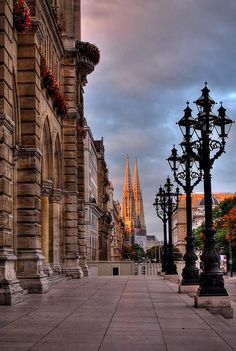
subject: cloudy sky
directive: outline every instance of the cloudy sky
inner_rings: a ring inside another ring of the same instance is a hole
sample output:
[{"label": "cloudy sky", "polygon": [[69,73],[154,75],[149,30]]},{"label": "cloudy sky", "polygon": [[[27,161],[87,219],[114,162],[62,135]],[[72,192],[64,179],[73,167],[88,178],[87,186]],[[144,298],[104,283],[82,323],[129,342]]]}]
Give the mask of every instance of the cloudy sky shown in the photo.
[{"label": "cloudy sky", "polygon": [[[121,199],[126,153],[129,155],[132,170],[133,160],[137,156],[143,196],[146,221],[148,234],[154,234],[161,238],[161,225],[157,220],[152,204],[158,188],[171,173],[166,160],[174,143],[178,145],[182,140],[181,133],[176,123],[183,115],[183,110],[188,99],[195,116],[197,111],[192,102],[200,96],[206,80],[212,96],[217,102],[222,101],[227,113],[232,119],[236,120],[236,0],[159,0],[82,0],[82,40],[96,44],[101,52],[101,60],[95,71],[88,78],[88,84],[85,90],[85,115],[96,139],[104,137],[106,157],[111,179],[115,188],[115,198]],[[212,185],[213,191],[228,192],[236,192],[236,125],[233,125],[226,147],[226,153],[214,164]],[[202,183],[195,191],[203,191]]]}]

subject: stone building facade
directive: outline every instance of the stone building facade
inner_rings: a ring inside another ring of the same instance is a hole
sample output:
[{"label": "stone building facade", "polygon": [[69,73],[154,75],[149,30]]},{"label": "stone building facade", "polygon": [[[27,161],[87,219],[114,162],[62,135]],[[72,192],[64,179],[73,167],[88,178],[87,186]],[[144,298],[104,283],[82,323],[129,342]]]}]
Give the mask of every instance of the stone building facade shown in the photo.
[{"label": "stone building facade", "polygon": [[[185,253],[186,245],[185,236],[186,238],[186,195],[180,195],[180,199],[179,206],[177,210],[174,214],[172,218],[173,238],[173,243],[180,251],[183,255]],[[193,228],[195,228],[204,222],[205,218],[204,217],[205,214],[204,209],[204,193],[192,193],[192,214]],[[213,193],[212,202],[214,208],[217,204],[226,199],[234,197],[236,195],[233,193],[224,193],[217,192]]]},{"label": "stone building facade", "polygon": [[102,211],[100,209],[98,205],[98,167],[97,152],[94,143],[93,135],[89,126],[85,125],[86,135],[84,139],[84,160],[85,182],[85,232],[87,253],[87,257],[89,261],[99,260],[99,219],[102,215]]},{"label": "stone building facade", "polygon": [[110,244],[109,242],[110,252],[110,260],[113,261],[121,261],[123,256],[123,239],[125,231],[125,228],[124,223],[122,219],[121,212],[121,207],[119,201],[115,201],[114,198],[114,189],[111,182],[109,180],[108,189],[108,193],[109,197],[108,204],[108,210],[111,214],[112,219],[111,226],[111,230],[109,238]]},{"label": "stone building facade", "polygon": [[54,272],[63,272],[76,278],[88,274],[86,258],[85,222],[84,165],[83,90],[87,82],[86,75],[92,72],[97,61],[98,50],[89,44],[81,45],[80,36],[80,0],[27,0],[26,4],[30,8],[31,24],[28,31],[24,34],[17,32],[14,11],[15,1],[9,0],[0,2],[0,140],[0,298],[0,304],[14,304],[22,299],[24,288],[30,293],[43,293],[49,289],[48,276]]},{"label": "stone building facade", "polygon": [[110,238],[112,227],[112,217],[110,212],[108,208],[109,197],[108,190],[109,185],[108,170],[107,165],[105,159],[105,152],[104,143],[103,139],[99,140],[95,140],[94,143],[97,152],[97,156],[98,184],[98,205],[101,211],[101,216],[99,219],[99,260],[111,260]]}]

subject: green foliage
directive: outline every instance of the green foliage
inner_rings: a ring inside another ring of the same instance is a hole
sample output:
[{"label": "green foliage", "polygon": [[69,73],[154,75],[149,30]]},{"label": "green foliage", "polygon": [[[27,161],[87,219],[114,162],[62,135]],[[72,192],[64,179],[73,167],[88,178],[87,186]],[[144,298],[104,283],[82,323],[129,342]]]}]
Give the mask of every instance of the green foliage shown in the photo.
[{"label": "green foliage", "polygon": [[[163,246],[160,247],[160,256],[159,253],[159,246],[155,246],[147,250],[147,257],[152,260],[154,260],[159,263],[160,262],[159,257],[159,255],[161,260],[162,260],[163,252]],[[179,261],[182,260],[182,255],[180,251],[177,247],[173,246],[173,251],[174,259],[175,261]]]},{"label": "green foliage", "polygon": [[138,261],[143,257],[145,257],[145,253],[143,249],[140,245],[136,244],[130,244],[132,245],[124,244],[123,249],[123,258],[126,259],[137,261]]},{"label": "green foliage", "polygon": [[149,249],[148,249],[146,254],[148,259],[154,260],[159,263],[159,249],[160,251],[160,258],[162,257],[163,253],[163,247],[161,246],[162,247],[156,246],[154,246]]},{"label": "green foliage", "polygon": [[204,241],[204,237],[202,231],[203,231],[205,226],[204,221],[202,224],[193,230],[194,242],[195,247],[197,250],[201,250],[203,249]]},{"label": "green foliage", "polygon": [[219,217],[223,216],[229,212],[231,208],[235,207],[236,205],[236,196],[231,198],[226,199],[219,204],[218,206],[213,209],[213,219],[215,219]]},{"label": "green foliage", "polygon": [[[236,197],[232,197],[221,202],[218,206],[213,209],[213,223],[216,230],[215,239],[215,247],[218,252],[223,251],[226,253],[227,257],[229,257],[229,240],[231,240],[232,256],[233,262],[236,267],[236,234],[235,236],[236,228]],[[204,241],[204,236],[202,232],[204,228],[204,223],[203,223],[193,231],[195,241],[195,245],[196,249],[201,250],[203,249]]]}]

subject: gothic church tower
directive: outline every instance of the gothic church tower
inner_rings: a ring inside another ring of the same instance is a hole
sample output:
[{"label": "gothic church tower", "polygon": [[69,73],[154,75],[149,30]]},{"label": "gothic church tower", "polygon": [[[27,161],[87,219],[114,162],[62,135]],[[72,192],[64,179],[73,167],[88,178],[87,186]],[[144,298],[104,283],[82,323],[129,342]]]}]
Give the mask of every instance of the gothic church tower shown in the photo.
[{"label": "gothic church tower", "polygon": [[135,204],[133,191],[130,174],[129,159],[127,154],[126,160],[125,173],[123,189],[122,198],[122,217],[124,221],[126,230],[126,232],[133,236],[135,228],[136,221]]},{"label": "gothic church tower", "polygon": [[146,235],[146,228],[144,215],[143,202],[141,188],[139,178],[137,162],[137,160],[136,158],[134,164],[133,183],[133,191],[135,203],[136,219],[137,220],[138,232],[142,235]]},{"label": "gothic church tower", "polygon": [[144,214],[142,195],[141,189],[138,172],[137,160],[135,160],[134,166],[133,183],[133,187],[132,185],[130,173],[129,159],[127,155],[126,160],[125,174],[123,190],[122,197],[122,217],[125,223],[126,231],[130,236],[131,242],[138,243],[144,248],[146,247],[146,230]]}]

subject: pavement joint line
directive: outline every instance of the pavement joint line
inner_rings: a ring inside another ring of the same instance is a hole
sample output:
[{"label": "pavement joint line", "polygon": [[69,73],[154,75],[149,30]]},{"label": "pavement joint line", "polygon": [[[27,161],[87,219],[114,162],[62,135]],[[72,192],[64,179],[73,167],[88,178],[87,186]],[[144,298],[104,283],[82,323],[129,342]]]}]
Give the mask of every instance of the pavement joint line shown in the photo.
[{"label": "pavement joint line", "polygon": [[[76,308],[70,313],[61,321],[55,326],[47,333],[38,339],[33,345],[28,348],[28,351],[32,350],[36,345],[53,331],[59,326],[68,318],[74,313],[81,307],[91,298],[95,296],[99,290],[100,290],[104,287],[104,283],[101,283],[101,287],[100,287],[94,292],[84,301]],[[105,285],[110,284],[108,283],[112,280],[110,279],[109,281],[105,282]],[[86,282],[89,283],[89,281]]]},{"label": "pavement joint line", "polygon": [[[235,349],[235,348],[231,346],[225,338],[216,330],[212,324],[210,324],[199,312],[204,309],[202,308],[195,308],[195,307],[190,305],[185,301],[181,295],[188,295],[186,294],[180,293],[176,293],[174,289],[171,286],[171,284],[168,284],[164,279],[164,281],[176,295],[178,295],[181,300],[192,309],[193,312],[198,315],[198,317],[204,321],[210,328],[211,329],[216,333],[218,337],[222,340],[234,351]],[[216,315],[211,314],[210,312],[205,309],[209,314],[215,316],[217,319]],[[174,284],[173,281],[172,284]]]},{"label": "pavement joint line", "polygon": [[158,315],[155,308],[154,307],[153,301],[151,296],[149,288],[147,283],[146,276],[144,276],[144,278],[146,285],[147,289],[151,302],[153,308],[157,321],[158,324],[160,328],[161,333],[165,346],[166,350],[168,351],[168,349],[165,338],[163,333],[163,329],[162,328],[159,320]]},{"label": "pavement joint line", "polygon": [[106,329],[103,337],[99,346],[98,351],[101,349],[103,341],[105,338],[108,330],[111,324],[115,313],[121,300],[123,294],[130,278],[130,277],[129,275],[124,286],[124,288],[123,288],[118,301],[115,308],[110,320],[110,321]]},{"label": "pavement joint line", "polygon": [[[13,320],[15,321],[11,321],[7,323],[0,327],[0,329],[5,327],[12,323],[21,319],[25,317],[25,316],[29,316],[34,313],[39,309],[42,308],[42,307],[47,305],[47,302],[40,304],[40,306],[36,308],[34,308],[32,312],[27,313],[15,319]],[[25,300],[21,302],[17,305],[19,306],[23,303],[26,302],[28,296],[28,298],[29,298],[34,294],[27,294],[29,295],[24,299]],[[51,294],[50,293],[53,289],[57,287],[57,285],[51,287],[49,292],[47,293]],[[60,283],[62,284],[67,283],[68,285],[68,281],[66,282]],[[88,284],[88,281],[86,281],[87,284],[83,284],[83,286]],[[9,307],[11,307],[10,305]]]}]

